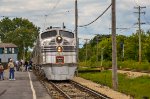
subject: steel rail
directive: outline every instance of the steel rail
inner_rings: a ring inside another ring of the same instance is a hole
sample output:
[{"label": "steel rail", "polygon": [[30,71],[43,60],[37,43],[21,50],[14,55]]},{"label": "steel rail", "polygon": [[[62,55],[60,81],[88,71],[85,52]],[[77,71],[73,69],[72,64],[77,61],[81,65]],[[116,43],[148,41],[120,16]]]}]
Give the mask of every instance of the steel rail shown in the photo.
[{"label": "steel rail", "polygon": [[70,82],[77,86],[78,87],[79,87],[87,91],[91,94],[97,97],[100,97],[102,99],[111,99],[111,98],[98,92],[91,89],[80,84],[72,80],[70,80]]},{"label": "steel rail", "polygon": [[48,81],[60,92],[68,99],[73,99],[71,97],[58,87],[57,88],[56,84],[52,83],[54,82]]}]

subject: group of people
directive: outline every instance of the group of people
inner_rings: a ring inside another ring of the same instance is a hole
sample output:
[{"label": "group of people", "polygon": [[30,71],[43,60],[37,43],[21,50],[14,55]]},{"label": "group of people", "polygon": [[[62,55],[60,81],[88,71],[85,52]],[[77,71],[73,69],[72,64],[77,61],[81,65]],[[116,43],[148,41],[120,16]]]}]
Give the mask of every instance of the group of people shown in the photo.
[{"label": "group of people", "polygon": [[[19,71],[23,71],[23,67],[25,67],[25,71],[29,71],[27,70],[32,68],[32,61],[27,62],[27,61],[23,63],[23,61],[18,61],[14,62],[12,61],[14,60],[10,59],[7,66],[8,66],[9,72],[9,80],[15,80],[15,72],[14,74],[15,70],[15,66],[16,68],[16,70]],[[0,62],[0,80],[4,80],[4,67]]]},{"label": "group of people", "polygon": [[[12,59],[10,59],[8,64],[9,72],[9,80],[15,80],[15,76],[14,73],[15,69],[14,68],[15,66]],[[4,80],[4,68],[2,64],[0,62],[0,80]]]},{"label": "group of people", "polygon": [[[29,61],[25,61],[24,63],[22,59],[21,61],[17,61],[15,62],[15,66],[17,71],[29,71],[27,70],[32,69],[32,61],[31,60]],[[24,68],[25,66],[25,70]]]}]

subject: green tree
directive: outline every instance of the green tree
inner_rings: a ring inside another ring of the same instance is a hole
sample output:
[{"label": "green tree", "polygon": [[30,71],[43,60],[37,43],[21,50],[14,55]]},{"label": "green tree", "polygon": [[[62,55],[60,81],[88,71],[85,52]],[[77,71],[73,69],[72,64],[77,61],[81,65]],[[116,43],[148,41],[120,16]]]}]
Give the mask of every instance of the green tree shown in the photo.
[{"label": "green tree", "polygon": [[145,51],[144,49],[146,59],[150,62],[150,49],[149,51],[150,47],[150,31],[147,31],[146,35],[147,37],[143,40],[145,40],[144,47]]},{"label": "green tree", "polygon": [[112,52],[111,54],[112,50],[112,46],[110,45],[112,45],[111,40],[111,38],[103,38],[101,42],[99,43],[98,48],[100,49],[99,54],[99,60],[101,58],[101,54],[103,50],[103,58],[104,60],[108,60],[108,61],[112,59]]},{"label": "green tree", "polygon": [[0,22],[0,32],[1,40],[3,41],[5,39],[6,35],[6,33],[10,32],[8,31],[13,31],[14,30],[13,25],[13,24],[12,20],[7,17],[3,18]]},{"label": "green tree", "polygon": [[118,35],[117,38],[117,51],[118,61],[124,60],[123,53],[123,47],[125,44],[124,43],[127,38],[126,36],[122,35]]},{"label": "green tree", "polygon": [[[26,54],[24,55],[27,55],[27,51],[30,50],[28,49],[33,47],[33,43],[34,43],[38,35],[39,30],[40,29],[33,24],[33,23],[26,19],[20,18],[15,18],[11,20],[7,18],[4,18],[0,23],[1,30],[0,31],[4,31],[2,32],[4,36],[3,37],[2,41],[5,42],[13,43],[17,45],[19,49],[18,48],[19,52],[19,58],[20,60],[23,56],[23,55],[24,50]],[[12,25],[7,25],[10,23]],[[6,25],[5,23],[6,20]],[[2,25],[4,26],[1,26]]]},{"label": "green tree", "polygon": [[125,44],[124,49],[125,49],[125,53],[124,56],[125,54],[125,59],[128,60],[138,60],[138,35],[136,34],[134,34],[128,37],[127,38],[124,43]]},{"label": "green tree", "polygon": [[[139,39],[138,30],[136,33],[131,35],[132,36],[127,37],[127,39],[125,41],[125,56],[126,60],[134,60],[138,61],[139,53]],[[148,39],[148,35],[144,33],[146,32],[142,31],[141,34],[141,40],[142,52],[141,50],[142,54],[142,60],[147,60],[146,57],[147,43],[149,46]]]}]

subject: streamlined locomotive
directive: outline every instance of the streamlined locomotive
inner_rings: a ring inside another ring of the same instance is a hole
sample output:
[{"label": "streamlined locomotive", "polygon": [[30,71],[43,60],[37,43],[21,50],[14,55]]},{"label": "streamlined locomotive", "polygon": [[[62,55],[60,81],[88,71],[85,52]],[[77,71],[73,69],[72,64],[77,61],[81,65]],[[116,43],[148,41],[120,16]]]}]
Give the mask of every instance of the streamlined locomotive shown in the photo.
[{"label": "streamlined locomotive", "polygon": [[67,31],[64,27],[63,29],[55,27],[56,28],[51,27],[47,29],[44,32],[40,33],[35,45],[32,55],[32,60],[34,65],[36,66],[40,66],[42,71],[43,71],[45,75],[48,80],[68,80],[73,78],[77,67],[77,63],[76,56],[77,58],[76,47],[76,41],[75,34],[70,31]]}]

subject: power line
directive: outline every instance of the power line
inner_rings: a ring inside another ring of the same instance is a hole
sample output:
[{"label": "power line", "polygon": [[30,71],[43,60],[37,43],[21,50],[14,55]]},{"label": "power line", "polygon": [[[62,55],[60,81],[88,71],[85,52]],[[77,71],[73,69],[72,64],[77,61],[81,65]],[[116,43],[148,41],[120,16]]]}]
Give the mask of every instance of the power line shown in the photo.
[{"label": "power line", "polygon": [[134,4],[135,2],[136,6],[140,6],[139,5],[136,1],[137,0],[134,0]]},{"label": "power line", "polygon": [[125,29],[120,29],[119,32],[120,30],[119,34],[121,34],[133,28],[136,28],[134,27],[135,25],[134,23],[133,25]]},{"label": "power line", "polygon": [[59,4],[61,0],[58,0],[51,10],[50,13],[47,14],[47,16],[51,14],[57,7]]},{"label": "power line", "polygon": [[0,16],[1,17],[5,18],[6,17],[18,17],[16,16]]},{"label": "power line", "polygon": [[36,17],[34,16],[39,17],[40,17],[44,16],[39,14],[39,15],[34,14],[36,15],[26,15],[22,16],[20,15],[16,16],[10,15],[6,15],[0,16],[1,17]]},{"label": "power line", "polygon": [[51,10],[50,13],[44,15],[44,21],[45,19],[44,26],[45,29],[46,25],[47,17],[52,14],[52,13],[56,8],[58,4],[59,4],[61,0],[58,0]]},{"label": "power line", "polygon": [[150,25],[150,23],[146,18],[144,13],[144,18],[147,24]]},{"label": "power line", "polygon": [[[150,4],[150,1],[148,0],[147,1],[149,2],[146,2],[146,0],[143,1],[145,2],[141,1],[140,3],[140,0],[133,0],[137,7],[138,6],[142,6],[143,5],[150,6],[150,5],[147,4]],[[138,1],[138,2],[137,3],[137,1]]]},{"label": "power line", "polygon": [[[49,14],[41,15],[26,15],[27,17],[36,16],[49,16],[56,8],[57,7],[61,0],[58,0],[51,10]],[[0,16],[1,17],[23,17],[21,16]],[[58,14],[59,14],[59,13],[58,12]]]},{"label": "power line", "polygon": [[84,27],[89,25],[95,22],[106,13],[106,11],[110,8],[112,4],[110,4],[106,9],[105,11],[104,9],[104,12],[96,18],[96,19],[89,23],[85,25],[81,25],[77,27]]}]

